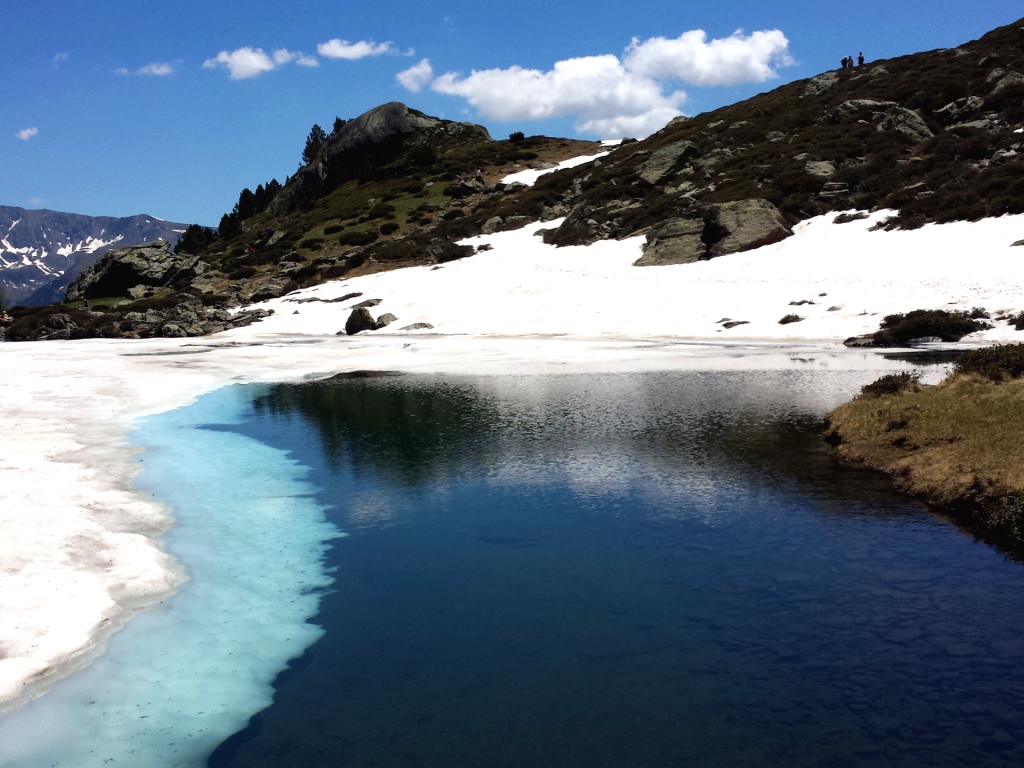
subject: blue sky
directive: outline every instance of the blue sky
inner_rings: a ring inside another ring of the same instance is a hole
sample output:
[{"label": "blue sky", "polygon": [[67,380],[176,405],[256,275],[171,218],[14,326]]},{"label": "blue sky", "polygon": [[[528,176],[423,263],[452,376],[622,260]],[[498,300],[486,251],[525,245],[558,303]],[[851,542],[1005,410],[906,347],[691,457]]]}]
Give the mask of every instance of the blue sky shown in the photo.
[{"label": "blue sky", "polygon": [[351,118],[379,104],[397,99],[432,115],[484,123],[496,139],[513,132],[597,138],[650,133],[675,114],[697,114],[835,67],[842,56],[862,52],[870,60],[956,45],[1021,18],[1021,5],[1008,1],[786,2],[652,0],[571,2],[524,0],[425,3],[355,0],[313,0],[291,3],[263,0],[96,0],[79,3],[55,0],[14,3],[4,2],[0,51],[4,87],[0,103],[0,204],[115,217],[144,213],[171,220],[215,225],[236,201],[241,189],[295,173],[308,130],[316,122],[329,131],[335,117]]}]

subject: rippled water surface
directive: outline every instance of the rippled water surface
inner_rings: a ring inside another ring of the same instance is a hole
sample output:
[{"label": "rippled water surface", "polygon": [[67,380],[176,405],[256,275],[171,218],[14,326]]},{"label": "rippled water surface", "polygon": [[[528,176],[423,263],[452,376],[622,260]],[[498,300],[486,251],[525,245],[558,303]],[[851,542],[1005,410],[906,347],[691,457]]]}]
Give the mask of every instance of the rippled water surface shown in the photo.
[{"label": "rippled water surface", "polygon": [[902,499],[872,474],[833,465],[817,432],[823,412],[857,391],[851,374],[812,371],[468,378],[376,377],[272,388],[260,396],[249,419],[230,428],[284,450],[309,467],[331,523],[351,535],[334,541],[328,557],[335,581],[315,620],[326,633],[276,681],[275,703],[216,751],[211,766],[899,766],[1020,765],[1024,761],[1023,570],[920,506]]}]

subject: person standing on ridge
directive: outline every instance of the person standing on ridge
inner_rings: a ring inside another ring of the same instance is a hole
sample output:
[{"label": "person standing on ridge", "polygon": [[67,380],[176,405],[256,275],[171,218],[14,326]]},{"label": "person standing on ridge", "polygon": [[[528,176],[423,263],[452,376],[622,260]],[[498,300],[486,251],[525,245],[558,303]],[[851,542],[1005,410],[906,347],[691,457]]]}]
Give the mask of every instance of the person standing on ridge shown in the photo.
[{"label": "person standing on ridge", "polygon": [[857,59],[857,66],[861,68],[864,64],[864,60],[865,62],[864,56],[862,52],[860,52]]}]

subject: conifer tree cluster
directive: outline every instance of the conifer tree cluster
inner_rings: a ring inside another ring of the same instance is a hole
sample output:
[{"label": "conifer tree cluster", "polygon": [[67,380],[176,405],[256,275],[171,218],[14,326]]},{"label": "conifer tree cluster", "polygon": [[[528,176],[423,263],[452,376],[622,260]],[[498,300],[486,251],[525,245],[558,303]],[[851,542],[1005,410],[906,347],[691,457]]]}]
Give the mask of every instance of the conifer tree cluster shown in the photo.
[{"label": "conifer tree cluster", "polygon": [[274,198],[283,187],[275,178],[265,185],[260,184],[254,192],[248,188],[243,189],[231,213],[224,214],[219,225],[219,233],[222,238],[229,239],[240,233],[242,222],[267,209]]}]

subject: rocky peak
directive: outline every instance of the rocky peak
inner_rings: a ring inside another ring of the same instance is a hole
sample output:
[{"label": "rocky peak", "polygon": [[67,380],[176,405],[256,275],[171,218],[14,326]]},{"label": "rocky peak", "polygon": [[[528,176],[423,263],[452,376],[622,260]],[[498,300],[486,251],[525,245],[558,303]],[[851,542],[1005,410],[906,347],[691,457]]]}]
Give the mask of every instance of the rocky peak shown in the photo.
[{"label": "rocky peak", "polygon": [[296,201],[319,197],[350,179],[360,177],[368,166],[378,166],[393,161],[405,151],[432,143],[440,136],[457,137],[468,141],[492,140],[485,127],[469,123],[448,121],[426,115],[398,102],[389,102],[368,111],[344,124],[339,131],[329,137],[315,158],[281,194],[271,205],[270,210],[275,216],[289,211]]}]

